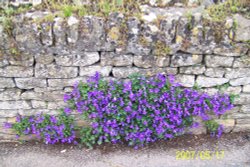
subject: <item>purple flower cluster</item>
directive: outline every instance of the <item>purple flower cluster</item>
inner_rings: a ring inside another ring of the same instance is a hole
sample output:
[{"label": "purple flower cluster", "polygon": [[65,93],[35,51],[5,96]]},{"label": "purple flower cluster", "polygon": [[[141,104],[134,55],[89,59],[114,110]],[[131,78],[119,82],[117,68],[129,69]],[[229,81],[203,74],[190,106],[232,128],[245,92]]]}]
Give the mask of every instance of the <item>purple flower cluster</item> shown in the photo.
[{"label": "purple flower cluster", "polygon": [[73,119],[70,117],[65,115],[64,113],[56,117],[56,116],[41,113],[34,116],[25,116],[17,115],[16,120],[16,122],[12,124],[10,123],[5,123],[5,128],[11,128],[15,130],[17,134],[17,138],[23,135],[34,135],[39,139],[43,139],[46,144],[65,143],[75,143],[75,132],[73,123]]},{"label": "purple flower cluster", "polygon": [[[103,81],[98,73],[89,79],[87,83],[76,83],[72,92],[64,96],[64,101],[69,103],[69,107],[64,111],[68,114],[71,110],[75,109],[87,118],[91,120],[92,134],[91,138],[97,143],[110,142],[115,143],[125,141],[130,145],[141,146],[146,143],[154,142],[160,139],[169,139],[179,135],[183,134],[186,128],[197,126],[197,123],[193,121],[193,117],[198,116],[206,121],[211,119],[210,114],[221,115],[233,107],[230,101],[230,96],[223,94],[217,94],[213,96],[190,89],[184,88],[178,83],[175,83],[173,76],[167,76],[160,74],[154,77],[148,78],[141,76],[134,76],[128,81]],[[223,132],[220,126],[220,134]]]}]

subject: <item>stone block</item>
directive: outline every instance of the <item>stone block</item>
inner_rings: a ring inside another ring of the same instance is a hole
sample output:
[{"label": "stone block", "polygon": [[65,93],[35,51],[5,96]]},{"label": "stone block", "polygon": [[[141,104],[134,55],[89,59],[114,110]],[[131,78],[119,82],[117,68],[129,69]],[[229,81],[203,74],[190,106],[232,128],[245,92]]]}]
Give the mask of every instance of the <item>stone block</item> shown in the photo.
[{"label": "stone block", "polygon": [[203,56],[201,55],[195,55],[180,53],[176,53],[178,54],[173,55],[171,59],[171,66],[174,67],[189,66],[201,63],[203,58]]},{"label": "stone block", "polygon": [[202,74],[204,73],[206,69],[205,66],[201,65],[194,65],[196,66],[186,67],[180,67],[179,70],[180,68],[180,73],[183,74],[190,74],[197,75]]},{"label": "stone block", "polygon": [[40,64],[36,64],[35,71],[35,77],[38,78],[73,78],[77,76],[78,75],[78,71],[77,67],[63,67],[58,65],[52,64],[46,65]]},{"label": "stone block", "polygon": [[16,86],[21,89],[26,89],[39,88],[43,88],[47,86],[47,84],[46,79],[30,78],[15,78]]},{"label": "stone block", "polygon": [[217,55],[206,55],[205,58],[205,63],[207,67],[231,67],[233,63],[234,59],[233,57],[215,56]]},{"label": "stone block", "polygon": [[3,91],[0,92],[0,100],[4,101],[13,100],[18,100],[20,99],[21,91],[20,89],[12,88],[11,89],[7,89]]},{"label": "stone block", "polygon": [[55,56],[56,64],[63,66],[87,66],[92,65],[98,62],[100,58],[98,52],[77,52],[75,53],[71,53],[63,55]]},{"label": "stone block", "polygon": [[15,84],[13,79],[11,78],[1,78],[0,76],[0,88],[11,88],[15,87]]},{"label": "stone block", "polygon": [[102,52],[101,57],[101,65],[104,66],[132,66],[133,60],[134,59],[133,55],[128,55],[130,54],[124,55],[116,54],[112,52]]},{"label": "stone block", "polygon": [[207,68],[204,74],[206,76],[211,77],[215,77],[222,78],[224,75],[226,70],[223,68]]},{"label": "stone block", "polygon": [[195,76],[193,75],[184,75],[180,74],[175,76],[177,82],[184,86],[185,87],[193,87],[195,82]]},{"label": "stone block", "polygon": [[26,102],[28,101],[24,101],[18,100],[20,101],[0,101],[0,109],[2,110],[6,109],[7,110],[22,109],[31,109],[31,107],[30,103]]},{"label": "stone block", "polygon": [[112,68],[112,66],[106,66],[95,65],[91,66],[85,67],[80,67],[80,76],[92,76],[97,72],[98,72],[102,75],[101,76],[105,77],[110,75]]},{"label": "stone block", "polygon": [[211,87],[224,84],[228,82],[229,80],[230,79],[222,78],[213,78],[202,76],[198,76],[197,80],[196,81],[199,86],[204,87]]},{"label": "stone block", "polygon": [[226,71],[225,78],[231,79],[238,78],[246,77],[250,77],[250,68],[226,68]]},{"label": "stone block", "polygon": [[20,78],[25,77],[23,78],[28,77],[32,77],[33,75],[33,69],[32,67],[18,66],[5,66],[7,67],[0,68],[0,76],[5,77],[15,77],[19,78],[20,76]]},{"label": "stone block", "polygon": [[244,78],[231,79],[230,81],[230,85],[235,86],[246,85],[250,84],[250,77],[242,77]]}]

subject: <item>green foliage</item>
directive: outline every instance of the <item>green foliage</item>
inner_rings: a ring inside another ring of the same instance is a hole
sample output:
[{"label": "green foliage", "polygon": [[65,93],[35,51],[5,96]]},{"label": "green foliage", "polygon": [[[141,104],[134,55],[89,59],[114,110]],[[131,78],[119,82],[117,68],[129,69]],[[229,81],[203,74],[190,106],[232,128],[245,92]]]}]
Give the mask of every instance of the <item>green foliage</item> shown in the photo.
[{"label": "green foliage", "polygon": [[231,15],[235,13],[240,13],[247,14],[248,16],[249,12],[249,7],[250,3],[245,0],[227,0],[226,2],[213,5],[209,7],[206,11],[210,17],[211,17],[214,22],[221,22],[225,21],[226,17]]},{"label": "green foliage", "polygon": [[230,99],[231,103],[234,103],[235,99],[239,98],[240,97],[239,94],[232,94],[232,93],[228,96],[230,96]]},{"label": "green foliage", "polygon": [[222,92],[229,88],[230,86],[230,84],[228,83],[224,83],[226,84],[216,86],[217,89]]},{"label": "green foliage", "polygon": [[192,21],[192,17],[193,17],[191,12],[189,12],[191,11],[187,12],[185,16],[187,17],[188,21],[187,26],[188,30],[191,30],[193,28]]},{"label": "green foliage", "polygon": [[197,82],[195,82],[193,88],[195,90],[201,90],[201,86],[199,86]]},{"label": "green foliage", "polygon": [[205,126],[206,126],[209,132],[216,132],[219,126],[219,124],[214,120],[209,120],[205,122]]},{"label": "green foliage", "polygon": [[[47,114],[40,114],[36,116],[17,116],[17,122],[13,123],[12,128],[16,133],[17,135],[22,136],[26,135],[25,132],[25,130],[30,129],[33,121],[30,120],[33,120],[39,122],[40,120],[40,123],[37,123],[36,126],[37,129],[41,129],[51,125],[52,127],[54,124],[51,120],[51,116]],[[72,116],[69,116],[64,113],[62,109],[57,117],[58,119],[57,124],[60,125],[62,124],[65,125],[64,135],[67,136],[69,136],[71,132],[71,130],[70,126],[74,120]],[[42,138],[44,134],[42,132]]]},{"label": "green foliage", "polygon": [[[80,133],[81,137],[80,138],[81,144],[83,144],[90,148],[93,148],[93,144],[94,146],[97,142],[99,136],[97,135],[93,135],[92,132],[92,128],[90,127],[86,127],[82,128]],[[99,145],[102,143],[98,142]]]},{"label": "green foliage", "polygon": [[68,5],[67,5],[63,7],[63,11],[64,17],[68,17],[72,16],[73,11],[73,7]]}]

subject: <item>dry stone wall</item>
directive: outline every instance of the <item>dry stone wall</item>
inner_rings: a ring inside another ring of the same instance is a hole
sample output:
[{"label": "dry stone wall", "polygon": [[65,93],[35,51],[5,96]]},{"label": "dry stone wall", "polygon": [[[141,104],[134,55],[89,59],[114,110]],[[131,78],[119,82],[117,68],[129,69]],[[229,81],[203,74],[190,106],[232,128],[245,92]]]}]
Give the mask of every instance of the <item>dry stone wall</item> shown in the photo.
[{"label": "dry stone wall", "polygon": [[[87,77],[98,71],[107,79],[126,79],[130,74],[139,73],[149,76],[159,73],[172,74],[176,76],[176,80],[186,87],[200,86],[205,91],[212,94],[222,91],[226,93],[234,93],[240,96],[235,103],[236,107],[223,118],[217,118],[219,122],[225,125],[227,132],[250,131],[250,52],[248,43],[250,39],[250,20],[238,14],[227,18],[223,23],[219,25],[212,20],[203,16],[198,8],[191,11],[193,16],[187,18],[185,14],[186,10],[182,8],[172,8],[155,10],[153,7],[144,7],[145,14],[141,18],[133,17],[126,17],[120,13],[111,13],[108,18],[92,16],[77,17],[73,16],[66,18],[56,17],[50,20],[37,21],[49,13],[38,11],[15,16],[13,34],[7,34],[4,27],[0,24],[0,54],[1,58],[0,65],[0,124],[6,121],[13,122],[15,114],[31,115],[41,112],[54,114],[65,105],[63,101],[63,93],[71,91],[74,83],[78,81],[86,81]],[[13,138],[11,132],[0,128],[0,138]],[[204,133],[206,129],[202,129],[194,133]],[[237,20],[237,28],[233,27]]]}]

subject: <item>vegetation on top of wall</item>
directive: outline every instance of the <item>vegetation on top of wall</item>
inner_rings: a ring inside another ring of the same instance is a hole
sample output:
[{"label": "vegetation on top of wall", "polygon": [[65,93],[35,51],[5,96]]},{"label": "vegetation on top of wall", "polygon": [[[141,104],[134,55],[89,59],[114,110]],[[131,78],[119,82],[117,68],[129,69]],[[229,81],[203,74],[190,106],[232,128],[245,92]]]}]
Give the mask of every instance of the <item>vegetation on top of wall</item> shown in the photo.
[{"label": "vegetation on top of wall", "polygon": [[210,6],[206,9],[206,13],[211,17],[214,22],[220,22],[225,21],[226,17],[227,17],[235,13],[239,13],[243,14],[248,17],[250,18],[250,1],[246,0],[228,0],[222,3],[216,4]]}]

